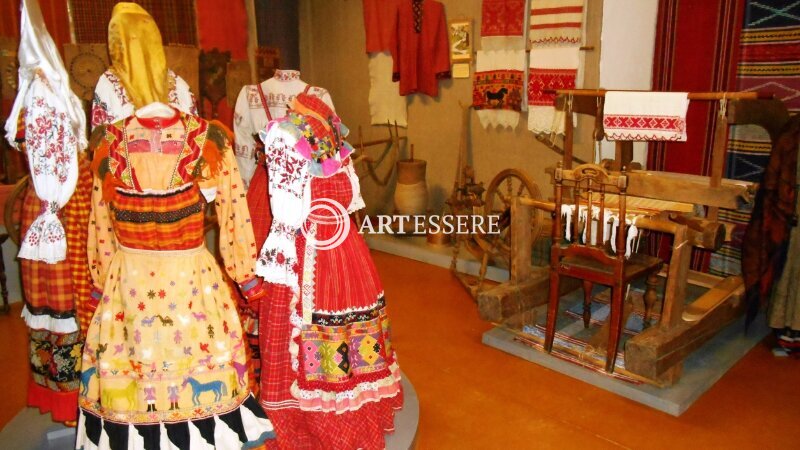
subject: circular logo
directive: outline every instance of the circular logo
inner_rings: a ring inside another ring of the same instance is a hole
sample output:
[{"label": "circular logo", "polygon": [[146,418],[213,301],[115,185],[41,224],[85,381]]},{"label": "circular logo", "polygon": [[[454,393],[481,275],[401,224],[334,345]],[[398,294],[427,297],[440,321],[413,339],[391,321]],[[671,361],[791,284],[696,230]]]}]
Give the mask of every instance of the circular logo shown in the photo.
[{"label": "circular logo", "polygon": [[[324,198],[312,200],[307,218],[308,219],[301,228],[301,232],[306,239],[307,244],[318,250],[329,250],[337,247],[343,243],[349,234],[350,228],[350,219],[346,208],[340,203],[331,199]],[[327,226],[336,225],[330,236],[322,240],[317,239],[317,230],[320,225]]]}]

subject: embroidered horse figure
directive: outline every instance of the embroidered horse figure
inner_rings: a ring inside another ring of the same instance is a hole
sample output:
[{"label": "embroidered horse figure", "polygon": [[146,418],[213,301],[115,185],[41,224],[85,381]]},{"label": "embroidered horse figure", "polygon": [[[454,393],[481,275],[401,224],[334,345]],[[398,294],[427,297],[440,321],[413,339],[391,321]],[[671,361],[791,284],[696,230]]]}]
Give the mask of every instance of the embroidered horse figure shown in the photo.
[{"label": "embroidered horse figure", "polygon": [[132,380],[125,388],[113,389],[105,388],[101,390],[101,404],[105,407],[112,408],[114,400],[121,399],[125,399],[128,404],[128,409],[133,409],[136,405],[136,388],[137,384],[135,380]]},{"label": "embroidered horse figure", "polygon": [[215,396],[214,402],[219,402],[222,398],[223,395],[227,395],[227,387],[222,381],[218,380],[202,383],[192,377],[185,377],[181,387],[183,390],[187,385],[191,385],[192,391],[192,400],[194,406],[200,406],[199,395],[205,392],[213,392]]},{"label": "embroidered horse figure", "polygon": [[96,367],[92,367],[87,370],[82,372],[80,376],[81,395],[87,395],[89,386],[89,382],[92,376],[96,374],[97,370]]},{"label": "embroidered horse figure", "polygon": [[238,378],[238,386],[243,386],[247,383],[244,378],[247,372],[247,365],[234,361],[230,363],[235,370]]},{"label": "embroidered horse figure", "polygon": [[157,316],[152,316],[150,317],[146,317],[141,320],[142,326],[151,327],[152,327],[153,324]]},{"label": "embroidered horse figure", "polygon": [[192,312],[192,314],[197,321],[203,321],[207,320],[207,317],[205,313],[199,312],[201,313]]},{"label": "embroidered horse figure", "polygon": [[495,92],[489,91],[485,91],[486,102],[491,105],[492,101],[496,101],[495,107],[499,107],[503,104],[504,98],[508,94],[508,89],[504,87]]}]

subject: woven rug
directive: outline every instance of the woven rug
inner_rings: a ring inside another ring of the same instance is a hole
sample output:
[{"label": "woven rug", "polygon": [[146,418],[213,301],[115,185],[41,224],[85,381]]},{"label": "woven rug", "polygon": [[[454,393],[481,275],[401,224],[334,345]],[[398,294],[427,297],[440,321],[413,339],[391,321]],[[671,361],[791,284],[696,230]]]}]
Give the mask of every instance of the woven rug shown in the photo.
[{"label": "woven rug", "polygon": [[[154,19],[160,30],[164,44],[177,44],[197,46],[198,42],[196,8],[194,0],[132,0],[147,10]],[[120,0],[70,0],[72,19],[77,43],[107,43],[108,25],[113,7]]]},{"label": "woven rug", "polygon": [[[793,0],[747,0],[743,28],[740,40],[740,56],[737,71],[737,86],[739,90],[770,92],[785,103],[791,113],[800,112],[800,2]],[[771,147],[768,134],[762,128],[755,126],[737,126],[732,128],[729,139],[725,178],[758,182],[768,162]],[[723,276],[741,273],[741,240],[750,216],[750,208],[744,208],[739,210],[720,210],[719,219],[725,222],[730,233],[731,241],[725,243],[720,251],[712,255],[709,270],[713,274]]]}]

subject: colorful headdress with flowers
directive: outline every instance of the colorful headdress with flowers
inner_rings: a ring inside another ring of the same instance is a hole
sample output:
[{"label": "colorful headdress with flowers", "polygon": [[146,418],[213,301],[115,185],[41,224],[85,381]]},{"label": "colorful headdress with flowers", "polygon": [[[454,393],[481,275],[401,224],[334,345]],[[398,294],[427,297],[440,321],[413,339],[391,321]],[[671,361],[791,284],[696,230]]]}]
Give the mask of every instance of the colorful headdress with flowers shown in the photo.
[{"label": "colorful headdress with flowers", "polygon": [[287,122],[293,125],[295,129],[293,133],[297,139],[295,149],[311,162],[309,166],[311,175],[319,177],[327,177],[336,173],[354,149],[345,139],[349,131],[335,112],[319,98],[308,94],[301,94],[296,97],[289,113],[286,118]]}]

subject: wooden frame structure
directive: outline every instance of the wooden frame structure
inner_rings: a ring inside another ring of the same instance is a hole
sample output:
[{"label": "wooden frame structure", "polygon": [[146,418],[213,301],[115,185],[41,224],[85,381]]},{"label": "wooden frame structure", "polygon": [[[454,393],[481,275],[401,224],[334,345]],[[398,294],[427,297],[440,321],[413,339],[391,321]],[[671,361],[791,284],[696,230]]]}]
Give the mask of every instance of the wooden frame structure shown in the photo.
[{"label": "wooden frame structure", "polygon": [[[628,373],[640,379],[661,386],[670,385],[679,379],[684,359],[742,314],[744,307],[744,288],[741,276],[720,277],[690,270],[689,265],[692,247],[713,250],[720,249],[726,230],[717,220],[718,208],[734,209],[752,200],[757,186],[752,183],[723,179],[728,129],[730,125],[755,124],[765,128],[774,142],[789,115],[782,102],[752,92],[723,93],[690,93],[689,99],[705,101],[720,101],[720,114],[717,119],[710,177],[688,175],[639,170],[628,171],[627,195],[668,202],[682,202],[705,206],[709,212],[704,219],[665,210],[637,221],[637,228],[673,235],[672,254],[661,273],[666,279],[660,323],[627,340],[625,352],[625,368]],[[554,202],[518,198],[512,208],[512,255],[509,281],[481,294],[478,299],[480,313],[484,319],[516,328],[532,319],[531,309],[547,302],[549,268],[531,267],[531,245],[530,220],[534,210],[540,209],[554,214]],[[602,126],[604,90],[557,90],[556,106],[567,112],[562,167],[571,168],[573,160],[573,137],[572,112],[595,116],[595,140],[603,138]],[[612,171],[628,166],[632,158],[632,142],[618,141]],[[709,290],[689,304],[685,304],[687,285],[701,286]],[[561,295],[581,287],[580,279],[571,283],[561,282]]]}]

